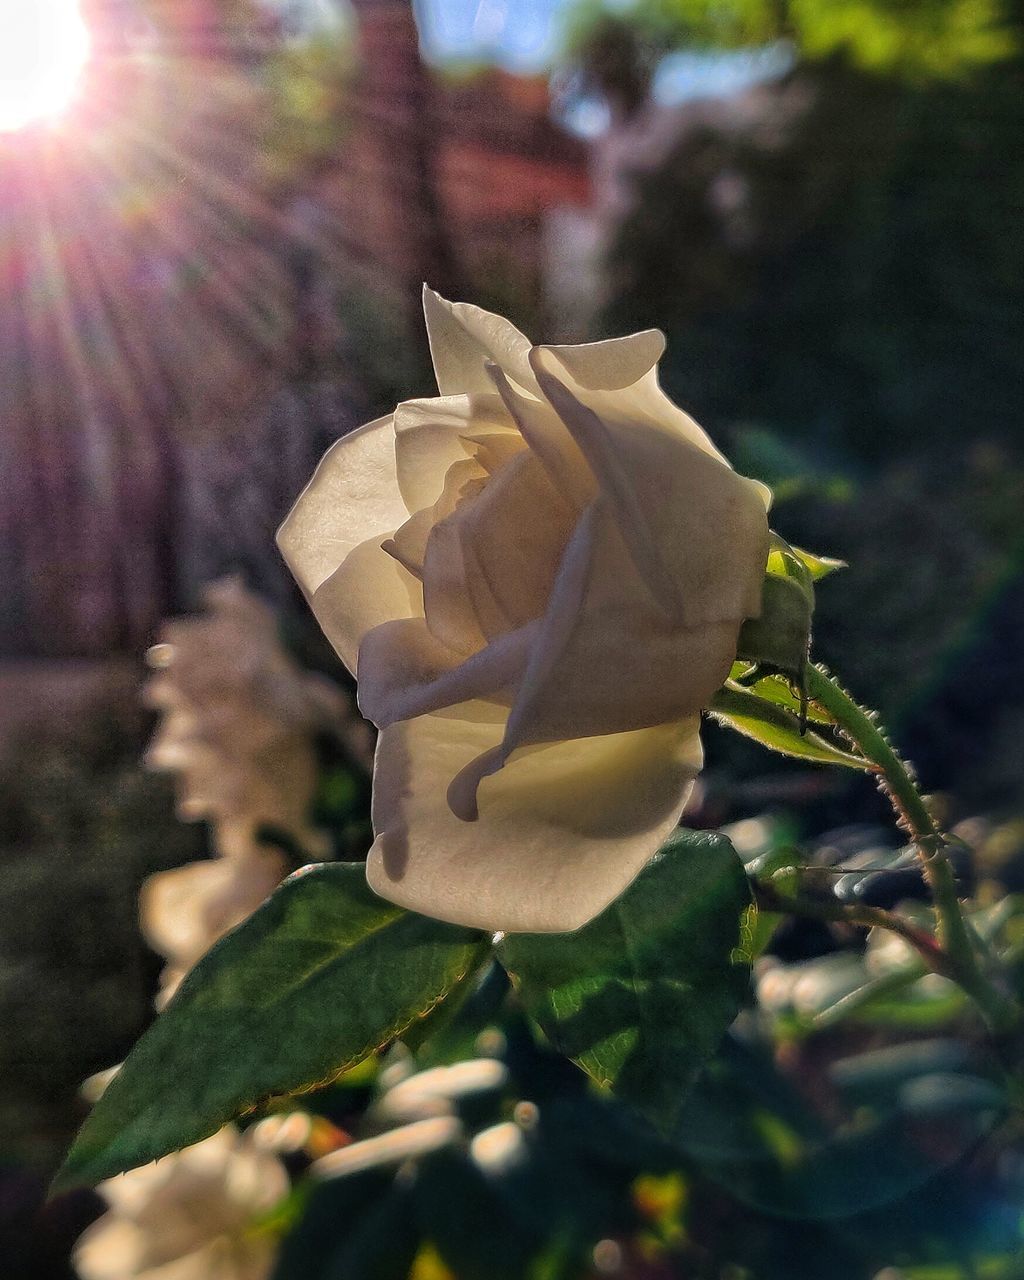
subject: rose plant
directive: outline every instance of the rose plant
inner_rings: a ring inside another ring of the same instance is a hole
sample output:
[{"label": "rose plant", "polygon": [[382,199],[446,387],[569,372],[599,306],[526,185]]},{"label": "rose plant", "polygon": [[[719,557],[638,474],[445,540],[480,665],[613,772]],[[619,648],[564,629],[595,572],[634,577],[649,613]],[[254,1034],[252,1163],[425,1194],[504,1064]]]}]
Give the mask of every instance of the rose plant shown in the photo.
[{"label": "rose plant", "polygon": [[[406,403],[334,445],[280,530],[280,545],[325,633],[358,681],[360,708],[380,729],[374,770],[373,847],[363,862],[304,867],[200,960],[100,1099],[67,1159],[63,1183],[104,1179],[199,1140],[274,1099],[327,1085],[399,1037],[428,1046],[497,972],[549,1043],[686,1151],[718,1080],[735,1070],[722,1042],[750,993],[751,966],[784,914],[895,934],[915,957],[900,982],[930,973],[962,993],[1011,1075],[1020,1050],[1022,1011],[1012,985],[1013,957],[963,909],[945,834],[879,724],[809,655],[816,582],[840,567],[769,532],[767,490],[733,471],[702,430],[659,389],[657,367],[664,339],[655,331],[583,346],[534,346],[505,319],[427,292],[424,306],[440,396]],[[701,764],[700,717],[704,712],[775,751],[873,775],[892,802],[930,896],[929,916],[818,893],[787,850],[742,861],[728,835],[677,826]]]}]

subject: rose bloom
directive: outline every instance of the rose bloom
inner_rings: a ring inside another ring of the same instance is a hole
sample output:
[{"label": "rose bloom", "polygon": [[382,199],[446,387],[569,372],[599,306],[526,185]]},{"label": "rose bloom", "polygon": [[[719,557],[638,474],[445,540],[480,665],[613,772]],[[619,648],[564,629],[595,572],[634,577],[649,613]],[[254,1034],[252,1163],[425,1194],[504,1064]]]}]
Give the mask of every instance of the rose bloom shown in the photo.
[{"label": "rose bloom", "polygon": [[256,846],[239,855],[199,861],[150,876],[143,885],[140,897],[140,924],[144,936],[151,947],[166,960],[156,1007],[164,1008],[185,975],[225,933],[249,917],[273,891],[289,871],[287,860],[273,849]]},{"label": "rose bloom", "polygon": [[372,888],[396,903],[445,920],[497,931],[561,931],[582,926],[621,893],[676,825],[702,763],[698,716],[730,671],[742,622],[758,614],[768,549],[767,490],[733,471],[700,427],[662,393],[656,369],[665,341],[657,330],[580,346],[535,346],[504,318],[426,291],[423,303],[440,397],[404,402],[393,413],[341,439],[329,451],[279,532],[279,544],[329,640],[359,682],[359,708],[381,729],[374,769],[374,841],[366,869]]},{"label": "rose bloom", "polygon": [[290,1181],[277,1156],[257,1150],[230,1125],[205,1141],[101,1184],[100,1190],[111,1209],[85,1232],[75,1249],[73,1264],[82,1280],[267,1280],[275,1264],[276,1242],[259,1228],[259,1221],[287,1196]]},{"label": "rose bloom", "polygon": [[261,826],[279,827],[314,850],[320,844],[307,819],[318,777],[311,735],[336,710],[325,703],[324,684],[295,665],[280,644],[273,611],[238,580],[231,577],[211,584],[204,590],[205,613],[167,622],[148,658],[155,669],[143,690],[144,701],[162,717],[145,755],[147,767],[176,774],[179,814],[186,820],[205,818],[216,823],[249,824],[251,846]]}]

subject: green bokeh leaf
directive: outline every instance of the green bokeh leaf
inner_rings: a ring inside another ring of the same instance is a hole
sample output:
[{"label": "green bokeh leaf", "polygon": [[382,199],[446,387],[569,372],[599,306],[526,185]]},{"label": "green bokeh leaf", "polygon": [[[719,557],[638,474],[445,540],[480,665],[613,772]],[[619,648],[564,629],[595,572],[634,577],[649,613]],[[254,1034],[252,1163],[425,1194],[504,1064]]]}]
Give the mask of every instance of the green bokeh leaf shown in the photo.
[{"label": "green bokeh leaf", "polygon": [[510,935],[497,948],[527,1008],[557,1050],[572,1058],[594,1079],[665,1127],[671,1125],[688,1088],[716,1049],[742,1003],[748,976],[747,966],[733,958],[751,892],[739,858],[725,836],[680,830],[662,849],[627,891],[592,923],[572,934]]},{"label": "green bokeh leaf", "polygon": [[[1006,1106],[1005,1095],[990,1081],[970,1071],[951,1072],[944,1054],[928,1049],[909,1062],[892,1052],[889,1072],[876,1053],[864,1053],[860,1077],[872,1077],[871,1105],[844,1097],[832,1081],[825,1104],[810,1105],[805,1086],[815,1075],[795,1070],[784,1076],[765,1045],[742,1042],[733,1032],[686,1101],[677,1134],[678,1143],[699,1169],[740,1201],[762,1212],[810,1220],[846,1217],[898,1199],[965,1156],[992,1127]],[[846,1058],[838,1065],[847,1092],[859,1077],[855,1058]],[[820,1100],[823,1084],[814,1084]]]},{"label": "green bokeh leaf", "polygon": [[438,1004],[483,957],[482,935],[408,913],[377,898],[367,887],[362,864],[328,864],[292,876],[253,916],[219,942],[189,975],[166,1010],[140,1040],[82,1128],[56,1184],[62,1187],[101,1180],[196,1142],[270,1098],[327,1083]]},{"label": "green bokeh leaf", "polygon": [[777,702],[768,700],[729,681],[714,697],[710,710],[713,717],[744,735],[779,753],[819,763],[833,764],[861,770],[871,769],[870,763],[858,756],[832,745],[823,737],[809,729],[802,733],[799,717]]}]

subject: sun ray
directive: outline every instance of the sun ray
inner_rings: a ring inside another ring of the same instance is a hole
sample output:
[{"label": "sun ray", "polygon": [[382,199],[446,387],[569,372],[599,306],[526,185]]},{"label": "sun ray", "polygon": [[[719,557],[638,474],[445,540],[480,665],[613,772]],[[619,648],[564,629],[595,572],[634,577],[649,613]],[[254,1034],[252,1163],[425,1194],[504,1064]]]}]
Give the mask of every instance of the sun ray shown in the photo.
[{"label": "sun ray", "polygon": [[[206,236],[202,243],[210,259],[200,264],[211,288],[234,323],[242,325],[247,337],[264,350],[273,350],[277,343],[277,334],[265,315],[259,299],[270,299],[282,293],[282,272],[270,270],[271,257],[265,250],[256,246],[251,235],[241,235],[238,226],[217,209],[210,196],[201,169],[173,148],[156,142],[137,126],[127,126],[137,144],[136,163],[149,166],[144,175],[149,182],[171,173],[179,186],[184,177],[188,182],[190,216],[201,229],[216,232],[215,237]],[[151,225],[182,259],[194,262],[194,247],[183,236],[167,213],[156,208],[151,219]],[[276,318],[280,321],[287,313],[282,306]]]},{"label": "sun ray", "polygon": [[[286,216],[268,200],[260,196],[251,188],[218,175],[171,144],[137,126],[129,125],[137,141],[159,159],[180,178],[187,180],[195,196],[195,212],[224,239],[236,242],[239,236],[238,217],[242,218],[264,235],[277,237],[278,247],[284,237],[290,238],[290,229]],[[272,253],[266,241],[260,243],[251,233],[244,237],[249,251],[239,283],[252,283],[252,267],[258,264],[265,273],[265,281],[280,278],[280,271],[274,267],[279,255]]]},{"label": "sun ray", "polygon": [[[164,336],[171,339],[169,358],[184,360],[187,367],[200,357],[206,374],[215,366],[219,374],[230,374],[234,364],[223,327],[224,315],[210,314],[202,307],[183,305],[180,277],[194,260],[197,246],[177,224],[172,211],[162,209],[157,201],[142,223],[152,240],[148,253],[140,253],[141,245],[133,246],[134,255],[169,276],[167,293],[173,294],[176,304],[165,317],[172,327],[164,330]],[[217,259],[204,263],[218,306],[241,330],[245,343],[269,352],[273,345],[268,334],[260,329],[253,302],[247,295],[234,267],[226,260]],[[160,174],[151,154],[142,154],[142,147],[134,157],[139,175],[144,182],[153,182]],[[189,213],[194,217],[200,208],[198,202],[190,200]]]}]

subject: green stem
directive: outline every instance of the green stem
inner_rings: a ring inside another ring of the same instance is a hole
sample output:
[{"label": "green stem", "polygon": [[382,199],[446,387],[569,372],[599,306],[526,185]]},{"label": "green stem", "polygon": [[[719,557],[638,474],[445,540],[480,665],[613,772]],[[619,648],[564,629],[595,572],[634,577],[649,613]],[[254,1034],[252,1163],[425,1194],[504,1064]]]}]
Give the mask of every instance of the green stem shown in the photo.
[{"label": "green stem", "polygon": [[809,698],[825,709],[843,732],[880,773],[887,792],[903,824],[922,851],[929,854],[944,844],[942,835],[936,825],[905,764],[900,759],[869,714],[854,701],[821,666],[808,665],[806,669],[806,687]]},{"label": "green stem", "polygon": [[948,973],[975,1002],[993,1030],[1004,1031],[1018,1024],[1022,1011],[992,983],[983,971],[958,895],[954,870],[947,853],[948,842],[935,822],[908,769],[878,727],[871,715],[858,705],[822,667],[807,664],[806,688],[809,698],[826,710],[843,733],[876,769],[882,786],[904,827],[919,851],[923,873],[931,891],[936,917],[938,940],[950,966]]},{"label": "green stem", "polygon": [[766,911],[788,914],[826,922],[833,922],[865,928],[881,928],[899,935],[917,951],[929,970],[949,979],[957,980],[948,956],[931,933],[894,912],[874,906],[842,903],[832,900],[822,900],[781,893],[773,886],[763,881],[753,881],[752,886],[757,906]]}]

